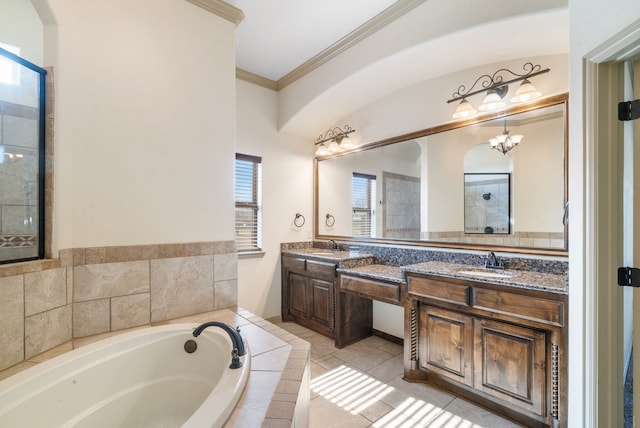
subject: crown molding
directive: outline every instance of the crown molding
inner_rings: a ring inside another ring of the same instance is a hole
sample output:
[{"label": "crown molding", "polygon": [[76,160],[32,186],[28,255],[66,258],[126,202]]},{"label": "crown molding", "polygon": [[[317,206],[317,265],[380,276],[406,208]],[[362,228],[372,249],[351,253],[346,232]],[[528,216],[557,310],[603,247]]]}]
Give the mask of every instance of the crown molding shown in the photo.
[{"label": "crown molding", "polygon": [[244,18],[244,13],[239,9],[221,0],[185,0],[199,7],[216,15],[233,23],[237,26]]},{"label": "crown molding", "polygon": [[236,68],[236,78],[274,91],[278,91],[279,89],[278,82],[269,79],[261,76],[239,68]]},{"label": "crown molding", "polygon": [[277,82],[277,90],[284,88],[317,68],[364,39],[428,0],[400,0],[340,40],[307,61],[281,78]]}]

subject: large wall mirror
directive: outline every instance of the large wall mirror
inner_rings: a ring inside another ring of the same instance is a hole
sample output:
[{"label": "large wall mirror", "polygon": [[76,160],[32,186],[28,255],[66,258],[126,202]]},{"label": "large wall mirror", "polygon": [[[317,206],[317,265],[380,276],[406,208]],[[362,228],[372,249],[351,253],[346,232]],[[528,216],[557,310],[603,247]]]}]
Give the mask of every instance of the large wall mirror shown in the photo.
[{"label": "large wall mirror", "polygon": [[[468,121],[452,123],[365,145],[335,157],[317,158],[315,165],[315,234],[317,239],[341,239],[412,244],[459,248],[501,250],[537,254],[566,254],[568,250],[566,218],[567,202],[567,95],[563,94]],[[506,131],[524,137],[518,145],[506,152],[492,148],[491,139]]]}]

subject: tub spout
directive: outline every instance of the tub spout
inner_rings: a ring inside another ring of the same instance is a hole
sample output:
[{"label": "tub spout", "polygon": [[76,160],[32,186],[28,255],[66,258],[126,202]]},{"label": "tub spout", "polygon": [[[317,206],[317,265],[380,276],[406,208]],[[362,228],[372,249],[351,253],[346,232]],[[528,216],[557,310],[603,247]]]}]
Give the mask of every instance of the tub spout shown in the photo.
[{"label": "tub spout", "polygon": [[232,327],[224,323],[215,321],[204,323],[194,329],[193,336],[196,337],[200,335],[207,327],[211,327],[213,326],[222,328],[229,336],[233,344],[233,348],[238,350],[238,356],[242,356],[246,354],[246,351],[242,337],[241,337],[239,328],[235,329]]}]

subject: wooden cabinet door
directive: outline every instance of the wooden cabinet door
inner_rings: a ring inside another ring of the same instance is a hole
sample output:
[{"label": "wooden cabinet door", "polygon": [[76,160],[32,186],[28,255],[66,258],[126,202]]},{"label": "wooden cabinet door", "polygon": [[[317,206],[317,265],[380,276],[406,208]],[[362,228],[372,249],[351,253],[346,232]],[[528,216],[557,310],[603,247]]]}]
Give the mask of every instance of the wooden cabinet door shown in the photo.
[{"label": "wooden cabinet door", "polygon": [[546,336],[545,332],[490,320],[475,318],[474,323],[475,359],[474,382],[474,388],[484,392],[510,404],[545,417],[547,413],[546,404]]},{"label": "wooden cabinet door", "polygon": [[289,273],[288,278],[289,300],[289,312],[296,317],[308,318],[309,310],[309,304],[311,296],[310,296],[308,288],[308,278],[299,274]]},{"label": "wooden cabinet door", "polygon": [[309,278],[311,298],[310,307],[310,319],[317,324],[328,333],[332,334],[334,327],[334,284],[333,282]]},{"label": "wooden cabinet door", "polygon": [[429,306],[421,306],[420,310],[419,345],[419,361],[422,368],[470,386],[473,386],[473,318],[467,315],[462,314]]}]

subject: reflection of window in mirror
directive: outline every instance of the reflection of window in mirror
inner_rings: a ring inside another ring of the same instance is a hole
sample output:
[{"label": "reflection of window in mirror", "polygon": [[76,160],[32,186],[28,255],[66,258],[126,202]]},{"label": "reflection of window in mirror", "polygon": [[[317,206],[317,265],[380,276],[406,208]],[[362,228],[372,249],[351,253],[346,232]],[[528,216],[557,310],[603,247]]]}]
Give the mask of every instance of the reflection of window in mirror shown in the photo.
[{"label": "reflection of window in mirror", "polygon": [[352,178],[352,234],[356,237],[375,237],[376,222],[375,209],[376,185],[376,176],[354,172]]}]

